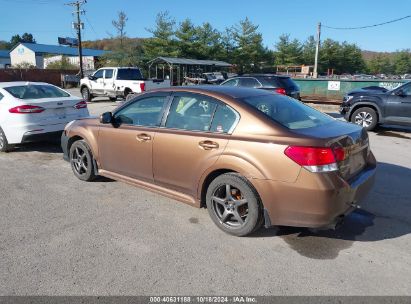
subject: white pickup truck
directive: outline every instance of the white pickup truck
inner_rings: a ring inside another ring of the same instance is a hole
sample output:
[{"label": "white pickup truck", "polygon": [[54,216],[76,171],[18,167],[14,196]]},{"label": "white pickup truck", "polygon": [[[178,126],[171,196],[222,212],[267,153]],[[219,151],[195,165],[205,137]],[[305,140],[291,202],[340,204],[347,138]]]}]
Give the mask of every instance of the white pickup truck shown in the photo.
[{"label": "white pickup truck", "polygon": [[104,67],[96,71],[91,75],[80,80],[80,89],[83,99],[90,102],[95,97],[108,97],[113,101],[117,100],[118,97],[126,99],[128,94],[136,94],[153,89],[170,86],[170,80],[154,79],[147,80],[143,78],[142,74],[139,68],[131,67]]}]

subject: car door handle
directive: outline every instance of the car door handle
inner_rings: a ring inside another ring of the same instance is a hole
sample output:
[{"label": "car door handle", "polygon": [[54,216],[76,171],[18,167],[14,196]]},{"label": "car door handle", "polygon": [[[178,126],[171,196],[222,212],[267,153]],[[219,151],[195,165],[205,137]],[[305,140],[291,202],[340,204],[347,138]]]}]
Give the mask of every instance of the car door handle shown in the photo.
[{"label": "car door handle", "polygon": [[151,136],[147,134],[143,133],[142,134],[138,134],[136,138],[137,138],[138,141],[143,142],[149,141],[151,140]]},{"label": "car door handle", "polygon": [[199,142],[199,146],[205,150],[217,149],[219,148],[219,144],[215,142],[208,140],[203,141]]}]

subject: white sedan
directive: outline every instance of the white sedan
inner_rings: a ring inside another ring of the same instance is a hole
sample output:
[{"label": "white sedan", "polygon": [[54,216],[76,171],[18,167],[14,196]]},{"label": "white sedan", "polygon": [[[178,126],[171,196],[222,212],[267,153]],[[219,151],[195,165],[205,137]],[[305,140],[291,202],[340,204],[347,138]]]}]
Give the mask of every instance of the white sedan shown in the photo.
[{"label": "white sedan", "polygon": [[33,82],[0,82],[0,152],[5,152],[9,151],[17,144],[45,139],[53,135],[61,134],[66,124],[73,120],[90,116],[85,101],[53,85],[47,83]]}]

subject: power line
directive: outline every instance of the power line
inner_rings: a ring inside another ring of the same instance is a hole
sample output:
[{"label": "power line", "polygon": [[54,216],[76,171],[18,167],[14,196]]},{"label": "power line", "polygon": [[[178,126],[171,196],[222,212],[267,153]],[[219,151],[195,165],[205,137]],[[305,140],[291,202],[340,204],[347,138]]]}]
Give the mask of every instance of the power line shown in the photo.
[{"label": "power line", "polygon": [[333,27],[325,25],[321,25],[324,27],[329,29],[340,30],[353,30],[369,28],[376,27],[392,23],[400,21],[411,17],[411,15],[408,15],[403,17],[388,21],[376,24],[363,26],[357,27]]}]

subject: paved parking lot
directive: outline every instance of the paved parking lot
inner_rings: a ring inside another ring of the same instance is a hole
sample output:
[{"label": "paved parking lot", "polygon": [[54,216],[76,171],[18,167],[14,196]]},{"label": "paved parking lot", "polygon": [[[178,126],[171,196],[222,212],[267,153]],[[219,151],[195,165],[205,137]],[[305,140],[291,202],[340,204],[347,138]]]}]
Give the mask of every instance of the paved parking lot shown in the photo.
[{"label": "paved parking lot", "polygon": [[[263,230],[250,237],[240,238],[229,236],[218,229],[212,222],[205,209],[197,209],[170,199],[116,181],[102,180],[91,183],[81,182],[74,177],[68,163],[64,162],[58,144],[29,144],[12,153],[0,155],[1,182],[0,187],[0,295],[203,295],[411,295],[411,128],[383,128],[370,135],[372,148],[379,162],[378,173],[375,188],[363,204],[363,209],[351,215],[343,227],[336,231],[325,231],[314,235],[303,229],[289,228]],[[101,101],[90,105],[91,112],[97,114],[114,108],[115,104]]]}]

